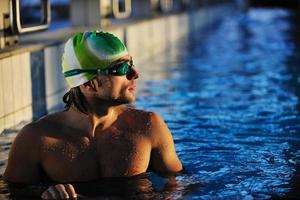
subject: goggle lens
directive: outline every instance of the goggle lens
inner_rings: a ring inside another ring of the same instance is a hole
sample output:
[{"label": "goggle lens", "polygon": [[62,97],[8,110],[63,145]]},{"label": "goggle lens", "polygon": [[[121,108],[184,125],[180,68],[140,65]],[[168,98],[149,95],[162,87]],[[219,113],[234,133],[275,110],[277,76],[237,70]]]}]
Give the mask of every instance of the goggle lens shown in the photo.
[{"label": "goggle lens", "polygon": [[123,76],[124,75],[128,75],[126,74],[130,73],[132,67],[133,66],[128,63],[122,63],[120,64],[119,64],[115,66],[110,69],[108,69],[108,74],[115,75]]}]

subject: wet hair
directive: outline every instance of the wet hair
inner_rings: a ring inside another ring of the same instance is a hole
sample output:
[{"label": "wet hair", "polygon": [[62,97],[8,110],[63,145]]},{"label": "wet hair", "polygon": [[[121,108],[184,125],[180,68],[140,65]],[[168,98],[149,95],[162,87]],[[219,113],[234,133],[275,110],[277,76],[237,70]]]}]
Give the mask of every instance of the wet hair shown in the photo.
[{"label": "wet hair", "polygon": [[79,86],[72,88],[65,94],[64,93],[63,100],[64,104],[65,102],[65,109],[68,110],[73,106],[76,109],[81,112],[85,114],[88,114],[88,110],[86,106],[87,104],[87,103],[84,96],[80,90]]}]

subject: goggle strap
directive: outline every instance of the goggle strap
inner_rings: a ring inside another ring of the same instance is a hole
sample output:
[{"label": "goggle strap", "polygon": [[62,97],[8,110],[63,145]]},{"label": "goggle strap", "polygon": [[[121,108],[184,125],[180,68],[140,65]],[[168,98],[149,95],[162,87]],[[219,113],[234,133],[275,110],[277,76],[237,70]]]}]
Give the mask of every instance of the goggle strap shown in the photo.
[{"label": "goggle strap", "polygon": [[97,69],[96,72],[97,70],[96,74],[99,75],[108,75],[109,73],[108,69]]},{"label": "goggle strap", "polygon": [[[83,73],[93,74],[102,75],[106,75],[110,74],[109,71],[110,73],[109,69],[75,69],[71,70],[64,72],[64,77],[68,77],[76,75]],[[111,69],[110,68],[111,72],[116,74],[119,71],[116,69]],[[130,64],[132,66],[133,66],[133,62],[131,59]],[[130,67],[127,63],[126,66]],[[122,70],[124,69],[122,66]],[[123,71],[122,74],[124,73]],[[124,65],[123,63],[122,65]]]},{"label": "goggle strap", "polygon": [[108,70],[106,69],[74,69],[72,70],[71,70],[64,72],[64,77],[68,77],[76,75],[83,73],[93,74],[102,75],[106,75],[108,74]]}]

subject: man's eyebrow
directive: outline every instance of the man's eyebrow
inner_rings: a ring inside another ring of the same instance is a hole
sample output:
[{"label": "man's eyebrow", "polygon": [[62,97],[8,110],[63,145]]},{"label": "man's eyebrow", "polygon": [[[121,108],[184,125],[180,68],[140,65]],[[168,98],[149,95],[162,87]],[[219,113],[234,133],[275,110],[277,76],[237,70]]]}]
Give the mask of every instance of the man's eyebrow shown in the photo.
[{"label": "man's eyebrow", "polygon": [[132,59],[131,55],[130,58],[121,58],[117,60],[116,61],[116,62],[125,61],[131,61]]},{"label": "man's eyebrow", "polygon": [[131,59],[121,58],[111,63],[110,66],[120,63],[125,61],[129,62],[132,61],[132,57],[129,58]]}]

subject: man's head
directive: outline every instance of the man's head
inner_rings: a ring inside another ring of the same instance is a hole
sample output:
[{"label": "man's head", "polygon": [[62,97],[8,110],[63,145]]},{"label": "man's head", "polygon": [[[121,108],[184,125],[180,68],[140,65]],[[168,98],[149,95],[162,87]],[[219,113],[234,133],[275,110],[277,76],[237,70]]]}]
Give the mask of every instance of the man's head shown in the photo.
[{"label": "man's head", "polygon": [[63,98],[67,108],[71,107],[73,105],[80,111],[87,113],[86,100],[90,100],[117,104],[134,102],[135,98],[135,81],[138,77],[138,74],[134,68],[131,56],[129,55],[125,46],[117,37],[112,34],[105,32],[93,31],[91,32],[77,33],[67,41],[64,49],[63,62],[63,73],[71,89]]}]

